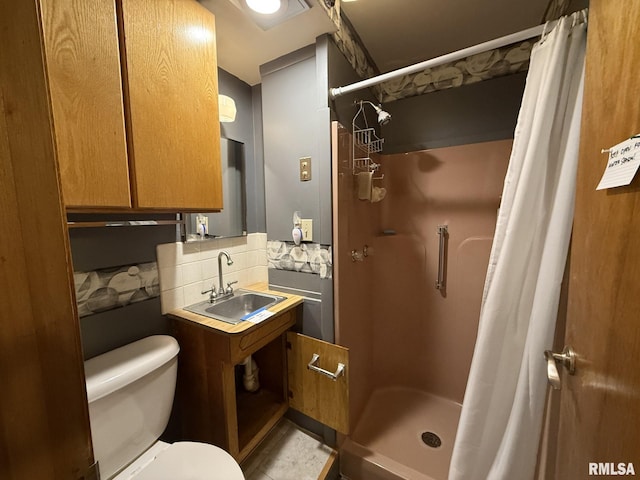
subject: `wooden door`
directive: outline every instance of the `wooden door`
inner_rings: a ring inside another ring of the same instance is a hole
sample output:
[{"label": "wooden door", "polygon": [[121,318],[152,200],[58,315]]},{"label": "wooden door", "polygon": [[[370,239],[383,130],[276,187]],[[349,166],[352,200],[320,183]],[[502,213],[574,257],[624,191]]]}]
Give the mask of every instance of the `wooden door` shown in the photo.
[{"label": "wooden door", "polygon": [[67,207],[130,207],[129,172],[125,131],[120,56],[115,4],[112,0],[77,1],[73,0],[41,0],[43,37],[46,55],[59,165],[64,199]]},{"label": "wooden door", "polygon": [[194,0],[121,0],[130,124],[129,149],[132,170],[135,206],[142,208],[178,208],[186,210],[213,210],[222,208],[222,187],[220,157],[220,132],[218,110],[217,67],[214,16]]},{"label": "wooden door", "polygon": [[[349,434],[349,361],[347,348],[322,341],[293,332],[287,332],[287,351],[289,406],[294,409],[344,434]],[[343,373],[334,381],[329,377],[306,367],[315,354],[319,355],[316,365],[327,372],[336,373],[339,364],[344,365]]]},{"label": "wooden door", "polygon": [[585,89],[575,216],[571,250],[568,311],[565,343],[573,347],[577,355],[576,376],[562,375],[560,418],[556,475],[557,480],[589,478],[589,463],[615,463],[633,463],[636,472],[640,471],[640,293],[640,175],[629,186],[600,191],[595,190],[608,158],[599,152],[640,132],[640,29],[640,0],[590,0]]},{"label": "wooden door", "polygon": [[96,478],[91,469],[93,459],[80,339],[71,272],[69,247],[64,210],[61,200],[50,110],[50,102],[41,46],[40,20],[37,2],[7,2],[0,2],[0,136],[0,340],[0,479],[5,480],[35,480]]}]

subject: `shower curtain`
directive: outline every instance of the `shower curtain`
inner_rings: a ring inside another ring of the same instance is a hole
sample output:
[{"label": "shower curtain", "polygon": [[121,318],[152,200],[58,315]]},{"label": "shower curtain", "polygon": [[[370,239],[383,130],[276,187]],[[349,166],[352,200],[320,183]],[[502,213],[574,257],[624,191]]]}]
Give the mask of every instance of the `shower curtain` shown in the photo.
[{"label": "shower curtain", "polygon": [[563,17],[549,33],[534,47],[515,133],[514,143],[506,178],[485,285],[477,339],[450,467],[449,480],[528,480],[534,476],[547,384],[544,351],[552,346],[560,292],[572,225],[580,125],[586,32],[586,12],[578,12],[569,17]]}]

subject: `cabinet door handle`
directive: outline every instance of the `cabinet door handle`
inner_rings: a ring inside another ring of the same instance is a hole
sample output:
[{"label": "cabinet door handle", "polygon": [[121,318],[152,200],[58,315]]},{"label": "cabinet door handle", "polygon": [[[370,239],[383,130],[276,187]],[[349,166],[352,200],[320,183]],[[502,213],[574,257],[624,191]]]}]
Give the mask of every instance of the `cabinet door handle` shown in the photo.
[{"label": "cabinet door handle", "polygon": [[326,376],[335,381],[341,376],[344,375],[345,365],[339,362],[335,373],[328,371],[317,366],[317,364],[320,358],[319,354],[314,353],[311,360],[307,366],[308,369],[316,372]]}]

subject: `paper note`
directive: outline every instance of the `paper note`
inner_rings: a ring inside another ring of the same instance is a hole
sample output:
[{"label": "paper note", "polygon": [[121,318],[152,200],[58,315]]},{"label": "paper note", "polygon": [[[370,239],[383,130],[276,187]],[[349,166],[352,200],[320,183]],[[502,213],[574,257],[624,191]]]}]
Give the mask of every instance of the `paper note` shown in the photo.
[{"label": "paper note", "polygon": [[602,178],[596,189],[597,190],[622,186],[629,185],[633,179],[640,165],[640,136],[635,136],[616,145],[609,150],[609,155],[606,168]]},{"label": "paper note", "polygon": [[269,311],[265,307],[242,318],[242,319],[250,322],[256,324],[261,322],[274,315],[274,312]]}]

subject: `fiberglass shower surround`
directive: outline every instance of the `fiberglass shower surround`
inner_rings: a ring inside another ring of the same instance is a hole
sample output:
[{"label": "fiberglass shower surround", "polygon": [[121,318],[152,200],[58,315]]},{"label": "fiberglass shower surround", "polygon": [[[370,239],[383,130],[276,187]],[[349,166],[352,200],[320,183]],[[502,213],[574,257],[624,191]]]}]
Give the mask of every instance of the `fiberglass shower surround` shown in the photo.
[{"label": "fiberglass shower surround", "polygon": [[[466,384],[466,374],[455,375],[449,363],[446,368],[435,368],[442,363],[442,358],[451,358],[450,352],[456,350],[455,362],[460,357],[459,338],[454,338],[455,345],[447,344],[451,339],[442,338],[442,331],[454,327],[454,337],[464,337],[471,345],[469,355],[464,357],[468,369],[476,337],[473,329],[461,328],[459,312],[443,316],[444,299],[428,292],[432,288],[433,268],[430,264],[435,248],[435,227],[441,219],[432,217],[425,226],[406,215],[452,215],[441,210],[444,205],[452,204],[457,212],[463,211],[459,198],[469,194],[467,189],[455,195],[450,191],[441,192],[444,182],[435,181],[434,173],[453,163],[439,162],[433,170],[402,171],[394,164],[376,160],[387,170],[383,185],[389,188],[390,195],[382,210],[387,216],[375,213],[378,206],[370,203],[350,204],[348,189],[354,187],[353,176],[348,180],[334,181],[334,189],[347,189],[344,195],[338,192],[338,238],[339,256],[335,272],[340,279],[339,288],[348,289],[348,293],[336,295],[337,341],[352,348],[354,358],[352,370],[362,369],[362,375],[354,375],[351,413],[355,425],[353,433],[346,441],[341,451],[344,461],[344,475],[373,480],[399,478],[451,480],[531,478],[531,455],[535,459],[540,431],[530,422],[519,421],[528,401],[534,402],[536,422],[540,403],[519,387],[528,383],[526,378],[512,387],[497,389],[508,395],[517,390],[517,395],[493,410],[485,408],[482,391],[475,401],[469,393],[476,389],[474,385],[502,385],[489,380],[473,378],[483,366],[482,354],[473,362],[480,365],[472,369],[462,414],[459,423],[456,415],[452,415],[456,440],[449,434],[442,434],[442,446],[432,451],[445,454],[440,458],[430,457],[429,462],[423,463],[427,453],[418,447],[421,435],[449,431],[445,426],[437,427],[437,420],[445,418],[445,414],[436,410],[407,422],[414,405],[413,398],[432,393],[461,403],[465,385],[453,387],[446,382],[460,377]],[[490,236],[481,236],[463,227],[469,238],[456,238],[461,226],[449,222],[452,241],[464,246],[465,250],[451,249],[457,256],[456,261],[449,264],[448,305],[458,308],[467,307],[476,301],[478,305],[475,321],[480,317],[483,277],[474,288],[467,284],[468,274],[455,271],[461,265],[487,266],[498,204],[499,190],[496,197]],[[549,40],[568,28],[578,28],[569,45],[570,57],[584,50],[579,44],[585,25],[579,26],[583,13],[572,19],[559,21],[560,28],[541,26],[371,79],[331,90],[332,98],[400,76],[539,35],[546,29],[551,32],[542,45],[550,45]],[[545,258],[566,259],[566,238],[563,227],[571,223],[571,158],[567,163],[556,171],[567,188],[562,187],[558,198],[565,199],[552,207],[553,227],[547,231],[552,247],[543,249]],[[569,97],[566,119],[561,115],[545,122],[549,130],[566,127],[568,140],[556,138],[551,142],[552,146],[567,150],[569,158],[575,154],[573,143],[578,134],[575,120],[580,118],[579,103],[580,83],[552,80],[565,102]],[[546,379],[538,374],[546,366],[542,352],[548,345],[548,327],[534,334],[535,339],[527,347],[522,363],[537,376],[533,381],[537,391],[546,389]],[[484,423],[499,431],[504,425],[503,419],[512,413],[519,419],[515,428],[508,427],[504,437],[493,435],[499,442],[477,441],[476,434]],[[528,133],[524,133],[531,125],[521,123],[535,108],[526,104],[529,97],[525,92],[512,155],[519,155]],[[348,257],[343,258],[343,244],[373,244],[375,255],[362,262],[351,262]],[[553,280],[545,281],[548,297],[553,299],[560,282],[564,268],[554,267],[545,261],[541,271],[552,273]],[[476,356],[480,348],[491,352],[491,343],[499,339],[490,333],[496,330],[485,326],[490,320],[482,320],[477,340]],[[504,186],[502,207],[500,213],[502,220],[512,208],[508,204],[511,189],[519,176],[511,175]],[[493,248],[492,265],[497,251],[517,251],[520,246],[502,248],[506,243],[500,232],[504,225],[500,219]],[[406,406],[399,411],[377,406],[390,404],[392,395],[407,396]],[[520,201],[519,205],[530,207],[537,205],[535,198],[548,198],[527,193],[523,196],[534,202]],[[366,232],[397,231],[393,236],[366,237]],[[551,92],[546,91],[539,106],[551,108]],[[495,286],[498,274],[491,265],[487,277]],[[477,295],[473,302],[456,296],[461,291]],[[416,388],[417,381],[426,371],[430,376],[421,387]],[[428,365],[434,367],[420,370],[408,369],[407,365]],[[411,207],[410,199],[426,199],[426,203]],[[508,277],[503,283],[516,287],[520,282]],[[415,306],[427,300],[431,312]],[[526,168],[521,179],[541,179],[537,174],[529,178]],[[575,59],[569,67],[578,72],[580,62]],[[515,351],[514,369],[519,370],[520,358]],[[468,204],[474,207],[490,205],[477,200]],[[425,208],[430,202],[440,207],[437,212]],[[463,176],[477,182],[478,177],[467,171]],[[485,449],[480,455],[468,450],[478,446]],[[395,228],[395,224],[419,229],[412,231]],[[365,222],[381,219],[382,223],[373,227]],[[490,371],[501,371],[501,365],[490,364]],[[397,298],[412,298],[413,302],[393,302]],[[433,163],[437,158],[422,160],[422,166]],[[533,58],[529,76],[540,75],[535,72]],[[339,223],[348,212],[350,224]],[[550,310],[548,305],[537,312],[543,315]],[[537,236],[536,231],[524,236],[529,240]],[[411,192],[414,187],[419,189],[426,188],[425,192]],[[476,153],[471,154],[475,158],[490,158]],[[391,181],[406,185],[393,188]],[[394,438],[390,445],[384,442],[389,436]],[[434,340],[436,344],[427,346],[422,343]],[[537,52],[534,56],[539,60],[545,55]],[[448,346],[444,353],[439,350],[444,343]],[[426,274],[418,268],[425,265],[428,270]],[[506,294],[501,296],[508,299],[518,296]],[[457,175],[455,186],[464,178]],[[473,243],[481,237],[485,244]],[[507,351],[501,358],[512,358]],[[489,292],[487,302],[496,295]],[[523,223],[528,214],[520,214]],[[491,309],[485,305],[483,315]],[[509,166],[511,174],[518,169]],[[489,145],[477,144],[473,148]],[[394,449],[392,444],[403,446]],[[494,415],[501,416],[493,422]],[[419,394],[409,395],[410,390]],[[515,258],[513,264],[520,265]]]},{"label": "fiberglass shower surround", "polygon": [[[422,480],[446,478],[473,346],[497,209],[512,142],[508,140],[441,148],[425,151],[372,156],[386,174],[381,183],[390,192],[383,203],[362,202],[357,198],[357,179],[351,173],[348,162],[351,152],[351,136],[346,128],[337,128],[337,157],[334,161],[334,190],[337,194],[334,213],[337,223],[334,254],[336,286],[336,342],[351,349],[350,406],[352,432],[340,451],[345,477],[372,480],[404,479]],[[448,266],[446,298],[434,285],[438,274],[438,227],[446,218],[449,225],[449,248],[453,253]],[[350,250],[358,250],[368,244],[368,256],[354,262]],[[442,441],[440,447],[429,447],[423,439],[433,439],[432,433]],[[425,198],[441,208],[431,208],[423,202]],[[390,476],[385,471],[392,471],[403,477]]]}]

